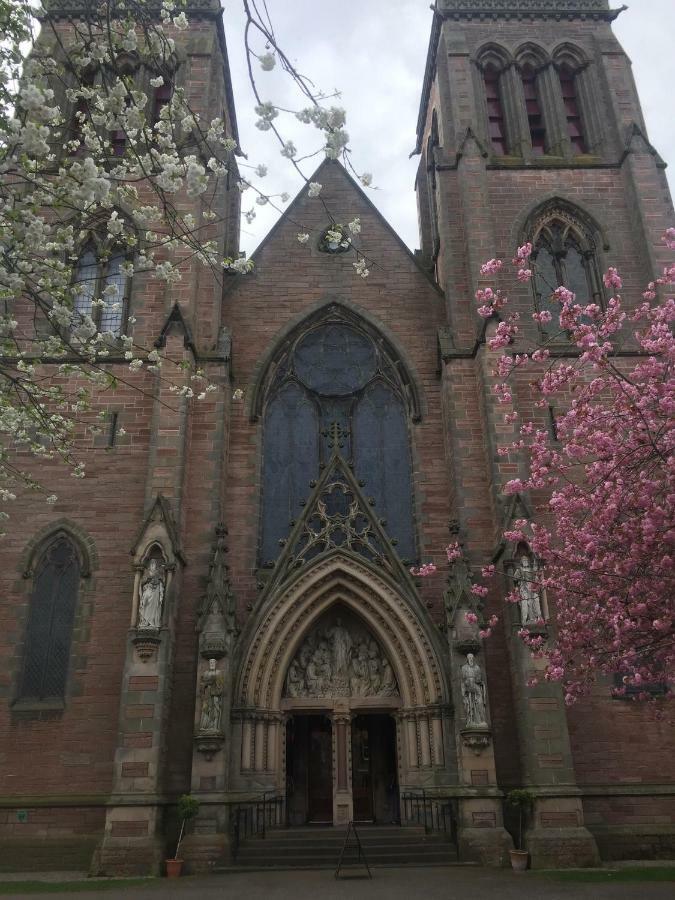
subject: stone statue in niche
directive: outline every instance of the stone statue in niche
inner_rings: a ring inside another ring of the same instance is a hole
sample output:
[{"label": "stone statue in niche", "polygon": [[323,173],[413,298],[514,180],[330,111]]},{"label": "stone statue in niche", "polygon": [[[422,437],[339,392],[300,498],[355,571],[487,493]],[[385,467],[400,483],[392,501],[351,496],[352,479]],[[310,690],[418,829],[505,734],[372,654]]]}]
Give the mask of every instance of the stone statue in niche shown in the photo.
[{"label": "stone statue in niche", "polygon": [[286,681],[285,696],[292,698],[304,697],[323,698],[343,697],[398,696],[399,690],[392,667],[376,640],[361,625],[351,621],[346,623],[339,617],[327,626],[318,626],[306,638],[289,667]]},{"label": "stone statue in niche", "polygon": [[461,667],[461,685],[462,699],[464,704],[466,725],[470,727],[487,727],[486,700],[486,693],[482,670],[475,660],[474,654],[470,653],[467,656],[467,662]]},{"label": "stone statue in niche", "polygon": [[165,567],[159,559],[153,556],[147,562],[140,580],[138,622],[138,629],[160,629],[162,621],[162,614],[165,594],[166,578]]},{"label": "stone statue in niche", "polygon": [[203,672],[200,680],[201,712],[199,729],[201,733],[212,733],[220,731],[222,711],[222,702],[224,690],[224,680],[222,674],[216,669],[216,659],[210,659],[208,669]]},{"label": "stone statue in niche", "polygon": [[520,597],[521,624],[525,625],[538,623],[542,618],[541,598],[536,586],[538,570],[528,555],[523,554],[520,559],[520,563],[513,573],[513,578]]}]

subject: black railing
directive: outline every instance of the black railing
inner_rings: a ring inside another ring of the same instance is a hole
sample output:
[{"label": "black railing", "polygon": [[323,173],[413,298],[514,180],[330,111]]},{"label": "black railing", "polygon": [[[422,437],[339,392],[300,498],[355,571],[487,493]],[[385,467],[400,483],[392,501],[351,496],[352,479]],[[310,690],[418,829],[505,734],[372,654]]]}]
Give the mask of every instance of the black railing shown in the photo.
[{"label": "black railing", "polygon": [[241,842],[254,836],[264,839],[268,830],[285,825],[285,799],[283,795],[273,792],[266,792],[249,800],[228,803],[231,836],[232,858],[236,860]]},{"label": "black railing", "polygon": [[401,793],[401,825],[414,825],[424,827],[425,833],[440,832],[447,834],[456,843],[456,819],[451,799],[428,795],[424,790],[420,791],[405,791]]}]

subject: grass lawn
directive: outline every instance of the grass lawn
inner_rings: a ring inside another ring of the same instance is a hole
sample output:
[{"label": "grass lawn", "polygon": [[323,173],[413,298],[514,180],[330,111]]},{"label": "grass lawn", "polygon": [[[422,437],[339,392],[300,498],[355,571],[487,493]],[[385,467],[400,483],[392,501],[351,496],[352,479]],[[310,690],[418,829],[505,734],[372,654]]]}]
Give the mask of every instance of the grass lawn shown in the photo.
[{"label": "grass lawn", "polygon": [[541,874],[559,881],[570,882],[602,883],[615,882],[664,882],[675,881],[675,866],[660,866],[658,867],[639,867],[608,870],[557,870],[541,872]]},{"label": "grass lawn", "polygon": [[50,894],[70,892],[97,891],[107,891],[139,886],[150,887],[155,887],[163,884],[163,879],[155,878],[132,878],[128,879],[94,880],[62,882],[21,881],[5,883],[0,883],[0,895],[23,894]]}]

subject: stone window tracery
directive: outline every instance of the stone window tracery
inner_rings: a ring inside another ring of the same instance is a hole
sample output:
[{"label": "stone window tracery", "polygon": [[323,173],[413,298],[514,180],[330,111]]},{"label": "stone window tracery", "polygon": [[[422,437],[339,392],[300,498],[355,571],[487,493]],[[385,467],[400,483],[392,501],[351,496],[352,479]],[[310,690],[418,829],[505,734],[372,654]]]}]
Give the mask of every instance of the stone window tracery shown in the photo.
[{"label": "stone window tracery", "polygon": [[277,557],[293,523],[300,517],[313,480],[317,480],[335,447],[332,426],[338,422],[341,436],[340,454],[353,465],[354,476],[362,482],[364,494],[373,501],[375,515],[386,522],[385,529],[397,542],[397,551],[402,559],[412,560],[416,557],[413,521],[412,484],[407,397],[394,361],[390,359],[382,344],[364,330],[339,320],[312,326],[291,342],[277,367],[267,393],[264,409],[264,439],[262,473],[262,520],[260,557],[263,565],[270,565]]},{"label": "stone window tracery", "polygon": [[21,699],[42,700],[63,698],[65,694],[75,613],[78,599],[81,571],[81,563],[72,540],[65,533],[59,533],[49,542],[40,556],[34,571],[26,634],[24,646],[24,658],[19,693]]},{"label": "stone window tracery", "polygon": [[[122,334],[126,325],[128,300],[130,291],[130,279],[124,274],[124,264],[127,260],[127,254],[121,247],[103,248],[97,239],[97,235],[92,235],[81,251],[74,269],[74,285],[76,289],[73,313],[73,330],[80,326],[87,316],[91,318],[97,330],[103,333],[108,332],[118,337]],[[99,298],[103,299],[104,305],[95,303]],[[109,293],[112,288],[118,289],[116,294]]]},{"label": "stone window tracery", "polygon": [[546,310],[552,314],[551,322],[541,324],[542,333],[549,337],[561,337],[559,322],[559,305],[551,296],[558,287],[563,286],[575,293],[578,303],[585,305],[593,302],[603,307],[603,300],[595,240],[585,227],[568,212],[562,209],[550,211],[539,219],[531,239],[534,247],[532,258],[535,265],[535,276],[533,280],[536,310],[540,312]]}]

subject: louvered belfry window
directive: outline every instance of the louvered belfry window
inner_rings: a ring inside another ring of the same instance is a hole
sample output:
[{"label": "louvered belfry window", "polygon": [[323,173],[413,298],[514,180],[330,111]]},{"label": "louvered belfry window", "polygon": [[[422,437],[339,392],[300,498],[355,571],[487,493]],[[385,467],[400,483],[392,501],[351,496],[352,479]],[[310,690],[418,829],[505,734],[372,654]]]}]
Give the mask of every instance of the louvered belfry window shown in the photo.
[{"label": "louvered belfry window", "polygon": [[69,661],[74,618],[78,596],[80,576],[80,563],[74,546],[66,535],[61,534],[54,538],[42,555],[35,570],[25,643],[24,662],[20,695],[26,699],[55,699],[64,697]]}]

